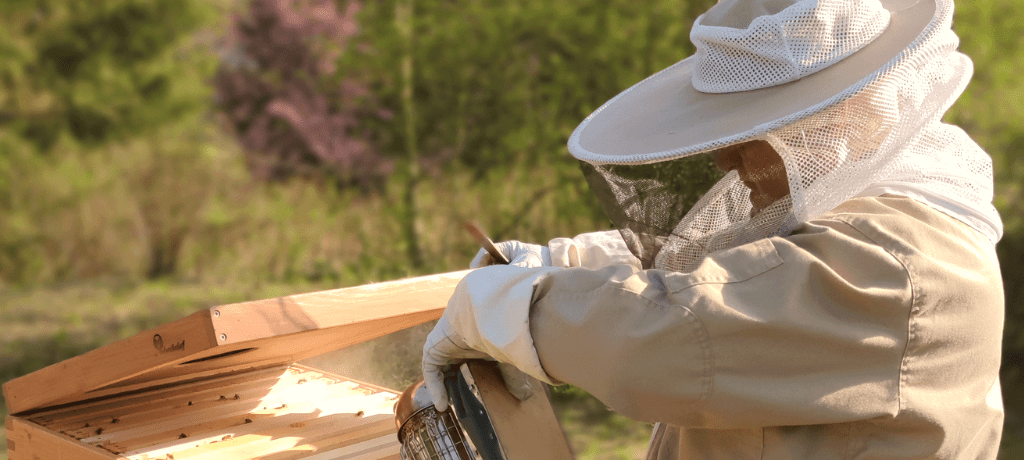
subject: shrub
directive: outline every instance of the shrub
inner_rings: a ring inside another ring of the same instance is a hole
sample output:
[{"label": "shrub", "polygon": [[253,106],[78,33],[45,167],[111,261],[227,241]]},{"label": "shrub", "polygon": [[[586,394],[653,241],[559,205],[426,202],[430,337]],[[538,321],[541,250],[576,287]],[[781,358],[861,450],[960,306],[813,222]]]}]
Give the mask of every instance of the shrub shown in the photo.
[{"label": "shrub", "polygon": [[370,93],[355,79],[340,77],[336,62],[357,29],[355,17],[360,5],[353,0],[340,10],[333,0],[250,0],[246,11],[236,16],[223,53],[222,64],[214,81],[217,94],[217,107],[243,146],[252,171],[258,178],[280,180],[294,175],[303,176],[327,175],[348,182],[382,177],[391,171],[392,161],[373,147],[358,120],[365,117],[391,118],[388,111],[367,109]]}]

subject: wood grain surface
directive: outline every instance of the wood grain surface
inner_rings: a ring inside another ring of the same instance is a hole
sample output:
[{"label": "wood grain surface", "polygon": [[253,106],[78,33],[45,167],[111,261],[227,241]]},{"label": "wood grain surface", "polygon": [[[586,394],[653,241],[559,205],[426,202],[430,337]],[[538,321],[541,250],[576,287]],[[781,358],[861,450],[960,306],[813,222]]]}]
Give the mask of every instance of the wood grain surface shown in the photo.
[{"label": "wood grain surface", "polygon": [[233,375],[173,386],[38,412],[26,417],[10,416],[7,422],[11,460],[43,458],[48,459],[198,460],[258,458],[280,460],[327,458],[349,460],[399,458],[393,408],[399,394],[395,391],[296,364],[259,370],[243,375]]},{"label": "wood grain surface", "polygon": [[454,288],[468,270],[346,288],[225,305],[207,309],[7,382],[3,389],[9,411],[15,414],[136,391],[158,386],[289,363],[378,337],[439,318]]}]

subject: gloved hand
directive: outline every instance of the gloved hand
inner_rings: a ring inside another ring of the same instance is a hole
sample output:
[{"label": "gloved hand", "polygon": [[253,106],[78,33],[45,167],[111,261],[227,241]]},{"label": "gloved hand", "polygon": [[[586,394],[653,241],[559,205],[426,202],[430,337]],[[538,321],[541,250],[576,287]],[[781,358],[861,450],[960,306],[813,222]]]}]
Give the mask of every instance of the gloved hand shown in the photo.
[{"label": "gloved hand", "polygon": [[599,269],[612,265],[625,264],[640,268],[642,264],[631,252],[618,231],[613,230],[580,234],[573,238],[556,238],[549,241],[550,255],[553,266],[564,267],[582,267],[592,269]]},{"label": "gloved hand", "polygon": [[[533,244],[512,240],[495,243],[495,247],[510,261],[510,265],[528,268],[533,267],[552,266],[550,251],[547,247]],[[477,255],[470,263],[470,268],[478,268],[490,265],[494,265],[496,262],[485,249],[481,248]]]},{"label": "gloved hand", "polygon": [[443,371],[445,367],[470,359],[493,359],[505,364],[499,366],[506,384],[512,394],[521,399],[529,397],[529,390],[523,388],[526,381],[519,372],[523,372],[547,383],[558,383],[543,371],[530,333],[529,315],[534,283],[545,274],[559,269],[552,267],[527,269],[515,266],[492,266],[470,272],[457,286],[443,315],[429,335],[423,349],[422,369],[426,386],[438,411],[444,411],[448,406],[444,383]]}]

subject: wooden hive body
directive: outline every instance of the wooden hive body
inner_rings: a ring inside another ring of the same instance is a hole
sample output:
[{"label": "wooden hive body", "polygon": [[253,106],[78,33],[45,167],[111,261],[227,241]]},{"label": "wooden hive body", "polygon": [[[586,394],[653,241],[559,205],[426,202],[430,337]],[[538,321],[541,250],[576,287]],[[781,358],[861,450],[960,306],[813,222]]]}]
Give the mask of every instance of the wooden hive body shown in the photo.
[{"label": "wooden hive body", "polygon": [[213,307],[5,383],[4,394],[10,413],[6,421],[9,459],[65,459],[200,460],[223,459],[398,459],[393,408],[399,392],[297,364],[295,362],[439,318],[454,288],[466,271],[370,285]]}]

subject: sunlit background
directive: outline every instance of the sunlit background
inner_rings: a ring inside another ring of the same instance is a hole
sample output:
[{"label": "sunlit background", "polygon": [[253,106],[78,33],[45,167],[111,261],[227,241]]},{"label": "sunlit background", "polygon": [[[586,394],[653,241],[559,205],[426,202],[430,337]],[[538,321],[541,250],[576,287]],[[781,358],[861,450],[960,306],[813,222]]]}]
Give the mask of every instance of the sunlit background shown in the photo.
[{"label": "sunlit background", "polygon": [[[712,0],[519,0],[508,2],[413,0],[2,0],[0,10],[0,381],[5,381],[212,305],[464,269],[478,248],[461,224],[477,220],[496,238],[539,242],[609,227],[564,145],[573,128],[600,104],[642,78],[690,54],[689,24]],[[997,202],[1007,231],[998,247],[1006,290],[1007,316],[1002,377],[1007,416],[1001,459],[1024,458],[1024,160],[1024,78],[1019,70],[1024,54],[1023,0],[992,0],[959,3],[954,26],[975,66],[974,80],[946,118],[966,129],[994,158]],[[552,399],[580,459],[641,458],[650,426],[614,415],[579,389],[555,388]],[[419,350],[429,324],[316,359],[316,364],[400,390],[418,377]]]}]

